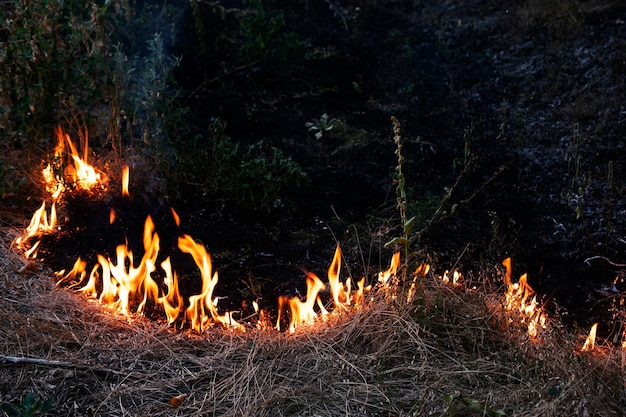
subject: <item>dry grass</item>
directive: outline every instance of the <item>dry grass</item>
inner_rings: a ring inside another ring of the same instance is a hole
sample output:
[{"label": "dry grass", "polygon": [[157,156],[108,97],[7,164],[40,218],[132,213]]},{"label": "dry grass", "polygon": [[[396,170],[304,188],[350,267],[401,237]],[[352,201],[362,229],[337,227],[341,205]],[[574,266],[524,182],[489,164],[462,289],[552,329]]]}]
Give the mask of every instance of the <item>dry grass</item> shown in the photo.
[{"label": "dry grass", "polygon": [[[166,325],[139,317],[131,321],[112,315],[76,294],[55,288],[49,272],[25,261],[10,249],[10,242],[19,232],[4,228],[0,261],[0,402],[19,402],[31,390],[40,398],[55,398],[54,408],[48,415],[71,416],[395,416],[495,415],[498,409],[512,416],[622,415],[624,398],[621,348],[604,346],[592,353],[578,354],[583,340],[554,323],[538,342],[531,341],[518,326],[509,323],[507,314],[499,310],[501,295],[494,291],[466,291],[443,285],[431,277],[424,278],[415,300],[405,305],[388,299],[372,303],[344,317],[337,317],[291,335],[268,331],[230,332],[217,328],[201,336],[173,330]],[[181,393],[188,397],[177,407],[172,407],[170,400]],[[10,358],[27,358],[26,362],[12,363]]]}]

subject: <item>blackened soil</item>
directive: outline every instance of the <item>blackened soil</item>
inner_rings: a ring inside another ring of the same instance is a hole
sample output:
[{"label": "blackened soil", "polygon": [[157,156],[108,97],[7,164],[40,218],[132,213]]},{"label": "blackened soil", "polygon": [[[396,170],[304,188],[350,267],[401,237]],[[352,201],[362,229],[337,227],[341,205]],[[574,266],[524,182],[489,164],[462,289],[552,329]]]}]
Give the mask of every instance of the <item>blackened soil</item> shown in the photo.
[{"label": "blackened soil", "polygon": [[[470,275],[511,256],[516,276],[528,271],[531,285],[543,294],[550,310],[583,327],[615,316],[615,306],[626,286],[619,280],[623,267],[626,244],[626,154],[624,136],[626,129],[626,8],[619,2],[595,0],[565,2],[556,0],[368,1],[276,1],[270,9],[283,12],[288,30],[307,43],[305,57],[282,60],[270,57],[249,62],[240,57],[238,45],[245,41],[237,22],[245,8],[239,1],[222,1],[223,10],[201,2],[200,16],[188,9],[179,24],[180,32],[170,50],[183,59],[175,74],[190,110],[189,125],[201,132],[214,117],[228,122],[227,135],[245,144],[260,140],[277,147],[303,166],[311,181],[307,188],[284,190],[285,207],[269,214],[206,205],[199,207],[192,194],[171,203],[184,219],[181,228],[206,244],[220,272],[222,291],[234,299],[274,298],[277,294],[303,292],[303,269],[324,275],[337,240],[341,241],[347,265],[354,276],[384,268],[392,252],[381,245],[401,233],[392,181],[397,162],[389,118],[394,115],[402,122],[404,166],[411,213],[419,217],[414,251],[443,270],[454,266]],[[325,114],[339,121],[334,129],[317,140],[304,124]],[[135,221],[142,225],[146,210],[137,208]],[[166,207],[157,215],[168,225]],[[603,335],[618,330],[607,323]],[[118,230],[109,244],[123,239]],[[197,31],[197,17],[203,21],[203,31]]]}]

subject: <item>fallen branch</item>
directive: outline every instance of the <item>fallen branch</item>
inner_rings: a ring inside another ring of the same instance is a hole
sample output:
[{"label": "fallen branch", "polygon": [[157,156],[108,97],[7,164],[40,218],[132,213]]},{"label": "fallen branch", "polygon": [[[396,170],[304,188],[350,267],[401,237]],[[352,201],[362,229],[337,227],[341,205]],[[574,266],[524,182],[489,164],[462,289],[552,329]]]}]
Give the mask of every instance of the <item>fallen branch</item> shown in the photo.
[{"label": "fallen branch", "polygon": [[85,364],[76,363],[28,357],[17,357],[4,355],[0,355],[0,365],[13,364],[28,364],[46,366],[68,368],[91,371],[95,373],[104,373],[111,374],[126,375],[126,373],[121,371],[108,368],[95,367]]}]

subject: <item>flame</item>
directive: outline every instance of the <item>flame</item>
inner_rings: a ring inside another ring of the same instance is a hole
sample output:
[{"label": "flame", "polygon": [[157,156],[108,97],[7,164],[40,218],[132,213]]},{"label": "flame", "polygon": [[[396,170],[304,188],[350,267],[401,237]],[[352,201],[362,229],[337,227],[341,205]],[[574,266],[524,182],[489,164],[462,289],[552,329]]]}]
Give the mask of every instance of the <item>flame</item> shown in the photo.
[{"label": "flame", "polygon": [[413,274],[413,279],[410,285],[407,295],[407,302],[409,303],[413,301],[415,294],[417,290],[417,281],[420,276],[426,276],[430,271],[430,264],[423,263],[418,266]]},{"label": "flame", "polygon": [[379,273],[378,280],[383,286],[387,286],[391,277],[395,275],[400,265],[400,252],[396,252],[392,257],[391,263],[389,268],[385,271]]},{"label": "flame", "polygon": [[[88,163],[88,137],[86,132],[83,142],[83,154],[81,158],[76,147],[67,133],[65,133],[61,126],[56,126],[55,131],[58,141],[54,151],[54,164],[48,164],[43,171],[43,175],[46,186],[46,190],[51,194],[53,200],[57,200],[66,188],[66,184],[70,184],[75,187],[85,190],[89,190],[98,185],[104,185],[105,180],[102,173]],[[69,148],[69,154],[72,160],[72,164],[66,166],[63,157],[66,146]]]},{"label": "flame", "polygon": [[448,283],[452,282],[453,287],[454,286],[458,286],[460,285],[460,281],[462,278],[462,274],[459,272],[455,270],[452,274],[452,280],[450,280],[450,274],[448,270],[447,269],[444,273],[443,277],[441,278],[444,283]]},{"label": "flame", "polygon": [[123,167],[122,174],[122,196],[125,197],[130,197],[129,190],[129,167],[130,166],[126,165]]},{"label": "flame", "polygon": [[[210,318],[216,322],[237,328],[243,329],[243,326],[234,320],[231,311],[225,314],[220,316],[216,307],[216,303],[212,299],[213,291],[218,281],[218,273],[212,271],[212,261],[204,246],[195,242],[191,236],[187,235],[182,235],[178,240],[178,245],[182,252],[190,254],[193,258],[200,271],[202,282],[202,293],[189,297],[189,306],[185,312],[186,318],[190,323],[192,328],[200,332],[206,329],[210,322]],[[210,317],[205,313],[208,310]]]},{"label": "flame", "polygon": [[337,245],[334,256],[328,271],[328,277],[330,290],[333,298],[334,304],[336,307],[344,309],[350,305],[351,279],[347,278],[345,285],[339,280],[341,265],[341,250],[339,245]]},{"label": "flame", "polygon": [[511,260],[508,258],[501,263],[506,267],[505,282],[507,286],[507,291],[505,295],[505,308],[510,311],[518,311],[522,316],[522,322],[527,324],[527,333],[532,337],[536,337],[539,327],[546,328],[546,318],[542,310],[537,301],[537,297],[533,289],[527,282],[527,274],[523,274],[520,278],[518,283],[511,283]]},{"label": "flame", "polygon": [[316,319],[318,315],[314,308],[316,301],[323,314],[326,311],[321,303],[318,295],[321,290],[325,289],[325,284],[313,273],[307,273],[306,279],[307,289],[307,293],[305,301],[301,301],[298,297],[292,297],[280,296],[278,300],[279,307],[276,329],[280,331],[281,314],[288,306],[291,314],[289,326],[289,332],[294,334],[296,327],[305,324],[311,324]]},{"label": "flame", "polygon": [[176,225],[179,226],[180,226],[180,218],[176,211],[175,212],[174,208],[171,208],[171,212]]},{"label": "flame", "polygon": [[584,351],[590,351],[594,350],[595,346],[596,333],[597,329],[598,323],[594,323],[591,328],[588,336],[581,350]]},{"label": "flame", "polygon": [[[23,243],[27,240],[33,237],[40,237],[45,233],[53,232],[57,226],[57,221],[56,206],[54,202],[51,207],[49,221],[46,209],[46,204],[44,201],[39,209],[34,213],[28,226],[25,230],[24,234],[16,239],[15,242],[18,247],[22,247]],[[37,251],[40,241],[37,241],[30,249],[25,252],[25,258],[36,257]]]}]

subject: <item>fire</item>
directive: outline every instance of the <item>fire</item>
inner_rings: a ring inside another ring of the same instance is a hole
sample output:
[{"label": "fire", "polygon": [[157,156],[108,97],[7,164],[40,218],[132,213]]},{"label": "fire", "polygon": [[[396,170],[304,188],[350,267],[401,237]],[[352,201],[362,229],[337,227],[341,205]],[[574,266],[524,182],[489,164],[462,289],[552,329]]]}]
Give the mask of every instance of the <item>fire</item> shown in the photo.
[{"label": "fire", "polygon": [[322,315],[328,313],[321,302],[318,295],[321,290],[325,289],[325,285],[314,273],[308,273],[306,277],[307,293],[305,301],[301,301],[299,298],[295,297],[290,298],[285,296],[280,296],[278,300],[279,312],[276,327],[277,330],[281,330],[280,324],[282,312],[288,307],[291,315],[289,326],[289,332],[293,333],[297,327],[303,324],[312,324],[319,314],[315,311],[316,302]]},{"label": "fire", "polygon": [[[90,190],[97,186],[104,186],[105,180],[104,175],[94,167],[88,163],[88,138],[86,133],[82,144],[83,148],[83,156],[79,155],[77,148],[67,133],[65,133],[61,126],[57,126],[55,132],[58,141],[54,151],[54,162],[47,165],[43,171],[43,175],[47,190],[55,201],[59,198],[62,193],[67,190],[67,185],[85,190]],[[66,147],[69,149],[69,155],[71,158],[71,164],[67,164],[64,158]]]},{"label": "fire", "polygon": [[[218,281],[218,275],[217,271],[213,272],[211,258],[203,245],[197,243],[188,235],[184,235],[178,238],[178,247],[185,253],[191,254],[196,264],[199,268],[202,279],[202,293],[189,297],[189,306],[186,310],[185,315],[192,328],[198,331],[204,331],[210,322],[210,318],[219,323],[238,328],[244,328],[238,322],[233,319],[231,311],[223,315],[219,315],[216,306],[217,302],[213,301],[213,292]],[[207,310],[211,317],[206,314]]]},{"label": "fire", "polygon": [[125,197],[130,197],[129,190],[129,166],[127,165],[123,167],[122,174],[122,196]]},{"label": "fire", "polygon": [[512,283],[511,278],[511,260],[508,258],[501,263],[506,267],[505,282],[507,286],[507,291],[505,295],[505,308],[510,311],[517,310],[522,316],[522,322],[527,324],[527,332],[532,337],[536,337],[539,327],[546,328],[546,318],[542,310],[537,301],[537,297],[534,291],[527,282],[527,274],[523,274],[520,278],[518,283]]},{"label": "fire", "polygon": [[[330,314],[319,297],[319,293],[327,288],[318,276],[310,272],[306,274],[307,293],[305,299],[301,300],[297,297],[280,296],[278,302],[279,311],[275,328],[281,331],[281,323],[283,314],[288,311],[290,316],[288,329],[291,334],[300,326],[313,323],[318,317]],[[371,285],[365,286],[365,278],[361,278],[357,283],[357,288],[352,290],[352,280],[349,276],[343,283],[339,280],[341,265],[341,248],[337,245],[333,259],[328,270],[328,280],[332,299],[334,307],[332,313],[346,311],[351,307],[357,307],[363,304],[365,300],[365,293],[373,290]],[[386,288],[390,277],[395,275],[400,264],[400,253],[396,252],[392,257],[391,264],[387,270],[379,274],[379,282],[382,288]]]},{"label": "fire", "polygon": [[396,252],[393,256],[390,266],[386,271],[379,273],[378,280],[381,285],[386,286],[389,284],[389,279],[396,274],[398,269],[400,265],[400,252]]},{"label": "fire", "polygon": [[[32,217],[29,225],[22,236],[17,238],[15,242],[18,247],[22,247],[23,243],[27,240],[33,237],[40,237],[45,233],[49,233],[54,231],[56,227],[57,221],[56,207],[54,202],[51,207],[49,220],[46,210],[46,204],[45,201]],[[26,258],[36,257],[37,250],[40,243],[38,240],[32,247],[25,252]]]},{"label": "fire", "polygon": [[597,329],[598,323],[594,323],[591,328],[588,336],[581,350],[584,351],[590,351],[594,350],[595,346],[596,333]]}]

